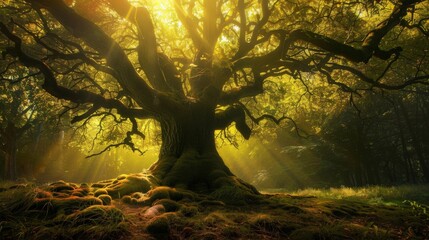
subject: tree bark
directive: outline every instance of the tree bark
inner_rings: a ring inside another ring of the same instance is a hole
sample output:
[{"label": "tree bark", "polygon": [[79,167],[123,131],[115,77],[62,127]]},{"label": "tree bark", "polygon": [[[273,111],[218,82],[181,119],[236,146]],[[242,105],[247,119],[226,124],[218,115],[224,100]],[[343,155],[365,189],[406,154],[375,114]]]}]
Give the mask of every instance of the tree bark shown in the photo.
[{"label": "tree bark", "polygon": [[160,185],[182,188],[204,193],[213,191],[224,186],[237,186],[250,192],[257,194],[257,190],[249,184],[245,183],[233,175],[229,168],[225,165],[216,148],[214,130],[215,132],[215,113],[214,108],[201,103],[192,103],[187,106],[178,113],[171,115],[164,116],[159,119],[161,125],[162,139],[162,143],[158,161],[150,167],[149,172],[158,179]]}]

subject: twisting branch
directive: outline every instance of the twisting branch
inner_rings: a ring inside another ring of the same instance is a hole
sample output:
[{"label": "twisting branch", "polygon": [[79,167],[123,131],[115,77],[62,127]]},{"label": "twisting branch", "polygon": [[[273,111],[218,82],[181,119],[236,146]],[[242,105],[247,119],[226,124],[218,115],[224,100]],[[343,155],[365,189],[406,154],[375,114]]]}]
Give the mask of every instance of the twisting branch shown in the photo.
[{"label": "twisting branch", "polygon": [[360,48],[356,48],[339,42],[335,40],[310,31],[300,30],[296,30],[290,33],[288,38],[285,40],[284,55],[286,55],[287,51],[292,43],[298,40],[310,43],[320,48],[336,55],[344,57],[353,62],[362,62],[366,63],[374,56],[384,60],[388,59],[393,55],[399,54],[403,49],[399,47],[396,47],[389,50],[381,50],[379,46],[383,37],[396,26],[399,25],[402,20],[406,15],[408,9],[421,1],[422,0],[405,0],[395,5],[395,6],[392,12],[388,18],[378,24],[378,26],[367,34]]},{"label": "twisting branch", "polygon": [[[132,140],[132,136],[135,135],[139,136],[143,139],[145,139],[145,135],[139,130],[138,129],[138,124],[135,118],[131,117],[127,119],[117,119],[115,115],[114,115],[109,112],[102,112],[104,113],[99,113],[92,115],[88,118],[85,121],[82,125],[82,126],[86,124],[86,121],[88,121],[90,117],[102,116],[99,127],[101,127],[100,128],[96,135],[98,135],[103,131],[102,122],[105,117],[109,116],[113,117],[114,121],[119,124],[127,120],[131,122],[132,126],[131,130],[127,131],[126,134],[125,138],[120,142],[112,144],[110,144],[104,148],[100,151],[90,155],[86,156],[86,158],[89,158],[100,155],[107,151],[108,151],[113,148],[116,148],[122,146],[126,146],[130,148],[133,152],[139,152],[140,154],[144,154],[143,150],[142,152],[138,147],[136,147]],[[99,137],[97,136],[93,139],[93,147],[94,147],[96,139]]]},{"label": "twisting branch", "polygon": [[136,26],[138,31],[138,37],[139,43],[138,48],[138,58],[140,65],[144,71],[149,81],[154,88],[160,91],[165,92],[174,93],[181,97],[184,97],[184,93],[182,88],[180,79],[178,77],[179,73],[171,60],[164,54],[157,52],[158,47],[153,24],[151,17],[147,9],[143,7],[134,7],[126,0],[108,0],[109,3],[112,9],[116,11],[121,17],[125,18]]},{"label": "twisting branch", "polygon": [[338,70],[342,70],[350,73],[357,77],[362,81],[371,84],[372,87],[389,90],[399,90],[404,88],[410,85],[416,84],[429,85],[429,81],[424,81],[429,79],[429,75],[425,75],[417,76],[410,78],[406,80],[402,83],[397,85],[392,85],[379,82],[379,78],[375,79],[372,78],[366,75],[362,72],[352,67],[338,64],[334,63],[330,63],[330,64],[323,68],[329,71]]},{"label": "twisting branch", "polygon": [[428,37],[429,37],[429,30],[424,28],[424,22],[429,20],[429,17],[427,17],[419,20],[419,22],[415,24],[411,24],[407,21],[406,20],[402,20],[400,24],[401,24],[401,26],[411,29],[417,28],[421,33]]},{"label": "twisting branch", "polygon": [[182,7],[182,1],[180,0],[174,0],[174,5],[175,11],[179,19],[183,25],[186,29],[195,47],[199,50],[206,48],[207,48],[206,44],[201,36],[198,31],[198,27],[197,22],[193,20],[195,18],[192,14],[193,5],[192,7],[191,5],[188,14]]},{"label": "twisting branch", "polygon": [[402,51],[400,47],[393,48],[387,51],[379,49],[379,45],[382,39],[393,27],[397,26],[406,14],[408,9],[421,1],[419,0],[408,0],[396,5],[390,16],[378,25],[378,27],[368,33],[363,42],[361,48],[356,48],[333,39],[310,31],[299,29],[289,33],[284,30],[279,29],[270,33],[278,37],[281,41],[277,48],[267,54],[262,56],[241,58],[234,62],[233,69],[238,69],[244,66],[255,65],[262,62],[266,65],[270,65],[275,64],[287,58],[287,53],[291,45],[297,41],[303,41],[309,43],[335,55],[344,57],[354,62],[368,62],[371,57],[374,56],[386,60]]},{"label": "twisting branch", "polygon": [[92,103],[98,106],[109,109],[117,109],[118,114],[129,117],[130,116],[138,116],[144,118],[148,118],[153,116],[149,112],[139,109],[129,109],[118,100],[114,99],[107,99],[97,94],[84,90],[72,90],[62,86],[58,85],[57,80],[50,68],[45,64],[39,60],[36,59],[29,56],[22,51],[22,40],[18,37],[9,31],[5,24],[0,22],[0,31],[16,45],[13,47],[6,48],[6,53],[18,58],[22,64],[28,67],[33,67],[39,69],[40,73],[42,73],[44,77],[44,82],[42,85],[43,89],[53,96],[59,99],[64,99],[78,104],[83,103]]},{"label": "twisting branch", "polygon": [[84,114],[73,117],[73,119],[71,121],[72,124],[83,120],[88,118],[99,109],[101,108],[101,106],[94,104],[91,108],[84,113]]},{"label": "twisting branch", "polygon": [[[259,123],[263,120],[269,120],[273,122],[277,125],[281,125],[280,124],[282,121],[287,120],[291,122],[293,124],[296,134],[301,137],[306,138],[308,137],[308,134],[299,128],[297,124],[292,118],[285,115],[279,118],[276,118],[276,117],[269,114],[262,114],[261,116],[257,117],[253,116],[251,112],[244,104],[240,103],[239,104],[242,109],[246,114],[255,124],[259,125]],[[301,134],[301,132],[305,134],[305,136]]]},{"label": "twisting branch", "polygon": [[52,37],[57,40],[67,45],[72,46],[78,50],[78,52],[69,54],[64,53],[54,48],[43,42],[41,38],[40,38],[35,34],[20,24],[19,24],[12,20],[13,23],[22,29],[28,34],[39,44],[47,50],[53,53],[48,57],[53,59],[57,58],[65,60],[81,60],[85,63],[93,67],[97,70],[108,74],[116,78],[117,76],[115,71],[108,67],[102,65],[98,63],[93,59],[87,56],[85,52],[81,46],[73,42],[63,39],[56,34],[51,32],[46,35]]},{"label": "twisting branch", "polygon": [[156,112],[160,104],[164,104],[170,107],[173,103],[167,97],[163,97],[152,90],[138,74],[130,61],[118,43],[100,29],[97,25],[81,16],[71,9],[61,0],[26,0],[35,8],[43,8],[47,10],[70,32],[75,36],[81,39],[92,48],[99,52],[106,60],[107,65],[114,69],[118,77],[117,79],[122,88],[126,90],[140,106],[150,111]]},{"label": "twisting branch", "polygon": [[247,97],[251,97],[256,96],[262,93],[263,93],[263,84],[265,77],[262,77],[258,72],[254,71],[253,70],[254,82],[246,86],[244,86],[227,91],[222,92],[220,97],[218,101],[218,104],[223,105],[229,105],[237,102],[241,99]]},{"label": "twisting branch", "polygon": [[[269,0],[263,0],[260,2],[262,11],[262,17],[256,24],[252,32],[249,42],[246,41],[246,37],[247,23],[246,15],[245,13],[246,5],[243,0],[239,0],[237,7],[239,9],[240,23],[239,48],[238,50],[232,59],[236,60],[243,57],[251,51],[255,46],[262,41],[258,40],[263,28],[267,23],[271,14],[271,10],[269,7]],[[270,37],[269,35],[265,35],[263,42],[267,41]]]}]

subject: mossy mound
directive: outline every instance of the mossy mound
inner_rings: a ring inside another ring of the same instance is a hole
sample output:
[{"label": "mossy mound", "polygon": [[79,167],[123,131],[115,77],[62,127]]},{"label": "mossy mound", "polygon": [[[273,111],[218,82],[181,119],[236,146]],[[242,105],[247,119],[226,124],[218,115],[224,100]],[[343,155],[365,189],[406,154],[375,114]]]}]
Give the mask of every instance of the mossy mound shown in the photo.
[{"label": "mossy mound", "polygon": [[220,188],[219,188],[211,193],[210,196],[215,199],[223,202],[229,205],[238,205],[255,204],[261,201],[262,199],[260,195],[255,194],[255,193],[239,187],[236,186],[238,185],[226,185]]},{"label": "mossy mound", "polygon": [[[122,202],[129,204],[144,206],[149,206],[158,200],[164,200],[162,199],[171,200],[169,205],[173,204],[172,201],[179,201],[183,200],[192,201],[196,198],[197,195],[189,191],[183,190],[179,190],[174,188],[162,186],[161,187],[157,187],[151,190],[146,193],[139,192],[135,192],[131,194],[122,197]],[[169,207],[171,206],[166,206]]]},{"label": "mossy mound", "polygon": [[103,205],[110,205],[112,200],[111,196],[106,194],[101,194],[103,195],[99,195],[98,198],[99,199],[102,201]]},{"label": "mossy mound", "polygon": [[67,216],[66,219],[72,226],[76,226],[85,224],[94,225],[118,224],[124,221],[124,216],[122,212],[118,209],[113,207],[107,206],[96,206],[94,205],[81,210]]},{"label": "mossy mound", "polygon": [[154,218],[149,221],[146,227],[147,232],[154,235],[161,235],[168,234],[170,230],[169,222],[167,218],[165,217],[157,217],[159,218]]},{"label": "mossy mound", "polygon": [[354,200],[279,194],[266,195],[254,194],[247,187],[241,188],[240,185],[227,184],[217,189],[210,194],[199,194],[178,188],[164,187],[153,187],[146,192],[138,191],[122,196],[122,202],[111,198],[108,185],[116,181],[130,180],[129,175],[122,175],[114,180],[102,181],[103,187],[92,187],[88,184],[77,184],[60,181],[40,186],[26,184],[19,187],[7,188],[0,193],[0,239],[162,239],[425,239],[429,234],[429,215],[425,211],[426,205],[408,201],[401,204],[385,204],[364,200]]},{"label": "mossy mound", "polygon": [[30,185],[23,187],[10,188],[0,193],[0,239],[116,239],[121,236],[128,234],[122,212],[118,208],[103,206],[109,204],[112,198],[108,195],[100,195],[97,197],[92,196],[91,189],[86,185],[79,185],[62,181],[40,186]]},{"label": "mossy mound", "polygon": [[114,179],[107,180],[101,181],[91,185],[91,187],[98,189],[94,194],[108,194],[114,199],[122,198],[123,196],[131,194],[137,192],[141,192],[145,193],[152,189],[153,186],[158,186],[156,178],[151,175],[140,173],[136,174],[123,174]]},{"label": "mossy mound", "polygon": [[[165,194],[166,189],[161,188],[163,198],[153,202],[151,206],[145,206],[135,215],[129,214],[129,220],[137,225],[146,225],[145,238],[168,239],[423,239],[429,232],[428,221],[403,206],[388,206],[372,205],[365,202],[327,199],[311,197],[298,197],[284,194],[272,195],[259,195],[259,201],[255,204],[246,203],[242,205],[232,204],[226,204],[214,198],[210,195],[196,195],[198,200],[191,200],[184,198],[176,200],[169,199],[170,195]],[[125,213],[132,211],[137,208],[127,205],[123,205]],[[148,199],[148,194],[142,194]]]},{"label": "mossy mound", "polygon": [[57,198],[55,197],[51,198],[47,198],[35,199],[34,202],[29,209],[30,210],[38,211],[42,215],[54,215],[60,213],[68,214],[72,213],[77,210],[81,210],[87,207],[94,205],[103,205],[103,203],[100,199],[93,197],[82,197],[70,196],[72,197]]}]

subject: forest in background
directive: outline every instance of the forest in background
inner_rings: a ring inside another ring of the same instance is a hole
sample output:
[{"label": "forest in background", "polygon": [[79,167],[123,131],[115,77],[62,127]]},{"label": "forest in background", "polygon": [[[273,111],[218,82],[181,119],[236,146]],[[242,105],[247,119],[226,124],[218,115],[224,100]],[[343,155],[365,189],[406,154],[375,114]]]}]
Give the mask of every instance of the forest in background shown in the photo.
[{"label": "forest in background", "polygon": [[[296,120],[297,126],[308,132],[317,128],[317,132],[307,136],[298,136],[294,126],[271,127],[267,130],[261,128],[254,138],[248,141],[234,139],[236,146],[231,146],[219,140],[220,152],[229,167],[239,176],[261,189],[272,188],[283,188],[292,190],[309,187],[322,187],[417,184],[427,183],[429,158],[429,98],[417,89],[413,91],[399,91],[392,93],[377,94],[373,93],[367,94],[355,100],[355,106],[344,100],[340,109],[327,114],[323,103],[311,102],[311,111],[304,112],[301,121]],[[86,158],[89,154],[85,148],[93,140],[91,136],[83,133],[69,125],[61,125],[56,114],[48,115],[42,119],[22,113],[11,122],[27,121],[30,126],[22,133],[12,137],[16,138],[17,163],[16,168],[18,178],[41,182],[53,181],[57,179],[80,182],[91,182],[114,177],[122,173],[140,172],[149,167],[156,159],[159,148],[153,143],[143,155],[124,148],[118,148],[94,157]],[[11,115],[9,111],[22,111],[22,106],[15,104],[18,109],[8,109],[12,104],[8,104],[8,98],[3,97],[1,111],[5,120]],[[3,164],[0,165],[3,179],[5,175],[4,155],[0,155]],[[18,89],[15,96],[19,96],[22,90]],[[3,127],[2,132],[8,131],[7,125]],[[72,140],[76,135],[78,140]]]}]

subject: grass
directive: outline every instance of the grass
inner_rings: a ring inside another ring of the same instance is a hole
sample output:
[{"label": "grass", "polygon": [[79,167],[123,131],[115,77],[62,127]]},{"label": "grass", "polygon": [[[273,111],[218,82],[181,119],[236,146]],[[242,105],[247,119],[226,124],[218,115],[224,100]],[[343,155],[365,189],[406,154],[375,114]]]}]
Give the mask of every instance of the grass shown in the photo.
[{"label": "grass", "polygon": [[375,204],[388,204],[386,205],[395,204],[400,205],[405,201],[403,200],[414,201],[423,204],[429,204],[429,185],[404,185],[400,186],[392,186],[388,187],[384,186],[376,186],[360,187],[356,188],[346,187],[323,189],[308,188],[292,192],[288,192],[281,189],[267,189],[262,191],[266,193],[287,193],[294,196],[312,196],[320,198],[335,199],[344,199],[362,201]]}]

